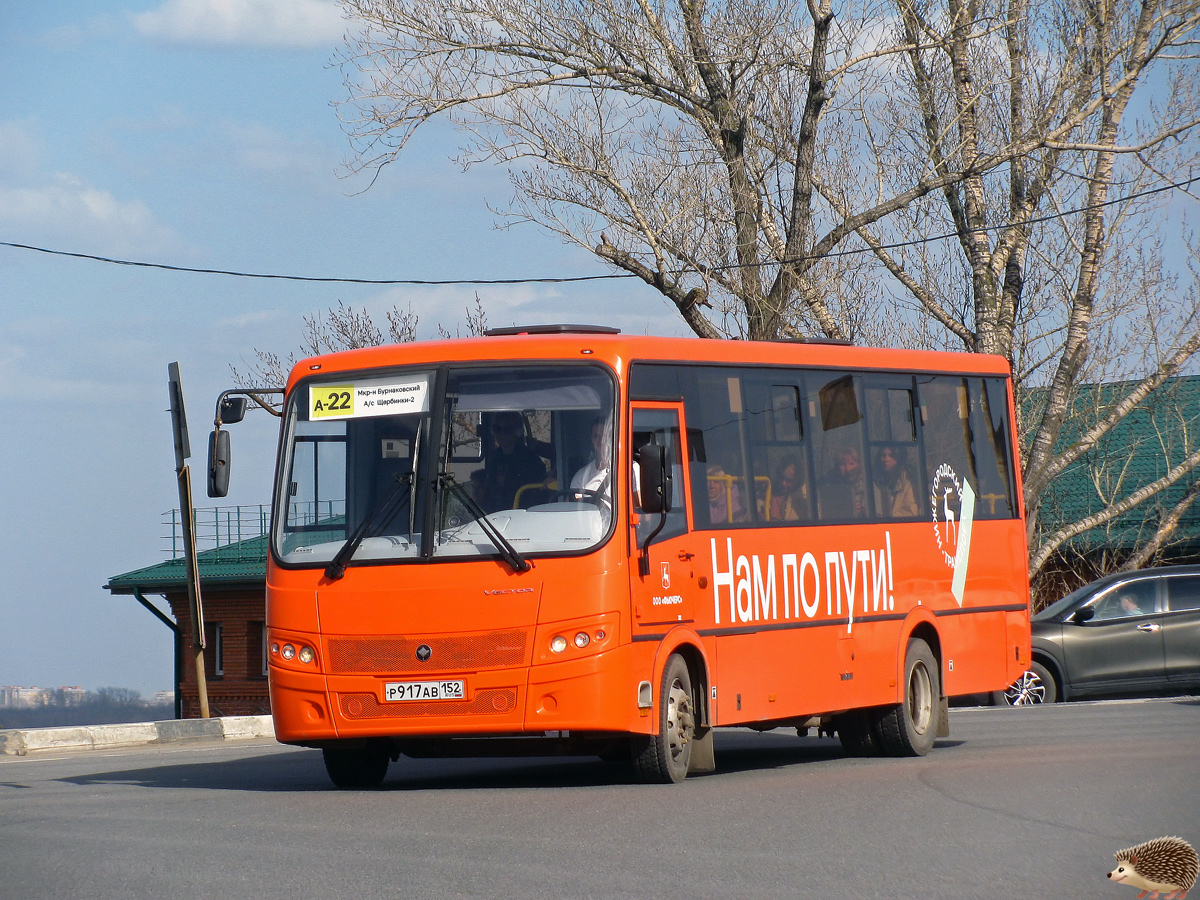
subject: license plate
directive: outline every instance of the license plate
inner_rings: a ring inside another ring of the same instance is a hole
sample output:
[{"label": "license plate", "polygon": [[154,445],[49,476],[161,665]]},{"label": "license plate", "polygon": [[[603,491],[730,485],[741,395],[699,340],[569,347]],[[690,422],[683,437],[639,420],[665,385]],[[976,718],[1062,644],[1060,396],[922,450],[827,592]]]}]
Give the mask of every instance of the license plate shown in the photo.
[{"label": "license plate", "polygon": [[465,698],[465,684],[463,680],[444,681],[396,682],[384,684],[384,700],[389,702],[400,701],[448,700]]}]

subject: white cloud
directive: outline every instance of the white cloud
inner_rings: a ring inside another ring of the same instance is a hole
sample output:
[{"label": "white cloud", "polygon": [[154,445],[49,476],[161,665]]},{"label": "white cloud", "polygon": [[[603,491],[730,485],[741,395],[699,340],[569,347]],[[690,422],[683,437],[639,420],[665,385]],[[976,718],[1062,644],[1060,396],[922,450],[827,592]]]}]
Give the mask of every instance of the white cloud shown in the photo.
[{"label": "white cloud", "polygon": [[130,15],[135,27],[145,37],[175,43],[210,45],[230,45],[264,47],[311,47],[339,43],[344,30],[344,22],[336,4],[330,0],[168,0],[162,6],[147,12]]},{"label": "white cloud", "polygon": [[6,239],[26,243],[53,242],[54,247],[89,252],[149,255],[165,251],[179,251],[180,243],[171,229],[156,218],[144,202],[137,200],[121,200],[111,192],[88,183],[76,175],[64,173],[50,174],[41,165],[49,155],[35,122],[24,120],[0,121],[0,234]]},{"label": "white cloud", "polygon": [[158,222],[141,201],[120,201],[109,192],[87,184],[75,176],[59,173],[48,182],[31,186],[0,186],[0,223],[8,233],[40,238],[49,237],[83,240],[90,247],[102,247],[111,252],[150,252],[163,249],[175,243],[170,229]]}]

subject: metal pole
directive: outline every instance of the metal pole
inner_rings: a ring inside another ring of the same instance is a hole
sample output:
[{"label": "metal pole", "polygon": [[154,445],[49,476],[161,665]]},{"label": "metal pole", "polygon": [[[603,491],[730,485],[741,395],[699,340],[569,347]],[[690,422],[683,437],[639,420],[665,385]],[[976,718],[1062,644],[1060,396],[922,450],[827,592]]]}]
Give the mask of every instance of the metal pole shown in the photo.
[{"label": "metal pole", "polygon": [[178,362],[169,363],[169,380],[172,421],[178,486],[181,509],[188,594],[192,623],[192,644],[201,718],[210,718],[203,653],[205,644],[203,614],[195,544],[193,503],[189,468],[186,463],[190,449]]},{"label": "metal pole", "polygon": [[210,718],[204,661],[205,633],[193,523],[192,497],[189,467],[185,465],[179,473],[179,486],[181,503],[183,507],[182,519],[183,523],[188,594],[192,621],[192,646],[201,718]]}]

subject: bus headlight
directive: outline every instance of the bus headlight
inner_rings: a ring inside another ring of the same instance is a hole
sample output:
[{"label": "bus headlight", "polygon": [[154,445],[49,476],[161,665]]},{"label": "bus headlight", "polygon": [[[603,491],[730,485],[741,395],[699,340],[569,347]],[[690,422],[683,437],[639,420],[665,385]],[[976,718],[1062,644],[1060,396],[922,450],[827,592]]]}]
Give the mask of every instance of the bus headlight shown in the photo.
[{"label": "bus headlight", "polygon": [[295,647],[292,644],[288,643],[283,645],[281,652],[282,658],[290,661],[295,657],[296,653]]},{"label": "bus headlight", "polygon": [[308,646],[303,646],[299,652],[298,657],[301,662],[307,664],[313,662],[315,654],[312,648]]},{"label": "bus headlight", "polygon": [[534,642],[534,664],[545,663],[556,663],[606,652],[614,649],[615,639],[619,631],[619,613],[609,612],[573,621],[561,621],[538,626]]}]

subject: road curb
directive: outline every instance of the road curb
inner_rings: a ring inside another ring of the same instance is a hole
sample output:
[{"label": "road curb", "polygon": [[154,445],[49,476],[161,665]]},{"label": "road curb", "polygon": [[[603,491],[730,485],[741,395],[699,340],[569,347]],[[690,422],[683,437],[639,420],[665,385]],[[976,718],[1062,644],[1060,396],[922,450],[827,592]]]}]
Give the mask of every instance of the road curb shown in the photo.
[{"label": "road curb", "polygon": [[158,722],[0,730],[0,755],[22,756],[42,751],[93,750],[185,741],[239,740],[275,737],[271,716],[236,716],[204,719],[168,720]]}]

